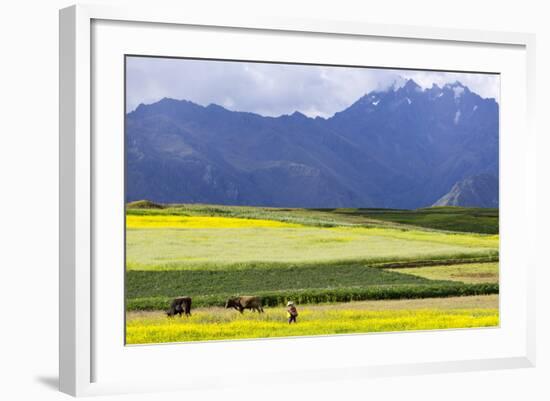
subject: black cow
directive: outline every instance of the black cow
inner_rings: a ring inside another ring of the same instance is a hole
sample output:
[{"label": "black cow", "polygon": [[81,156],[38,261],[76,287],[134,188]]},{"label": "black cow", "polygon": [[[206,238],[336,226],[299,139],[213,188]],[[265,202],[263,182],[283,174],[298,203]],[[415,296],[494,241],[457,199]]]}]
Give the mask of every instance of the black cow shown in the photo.
[{"label": "black cow", "polygon": [[169,310],[166,311],[167,316],[172,317],[179,313],[180,317],[184,314],[187,316],[191,316],[191,307],[192,301],[191,297],[177,297],[172,300]]}]

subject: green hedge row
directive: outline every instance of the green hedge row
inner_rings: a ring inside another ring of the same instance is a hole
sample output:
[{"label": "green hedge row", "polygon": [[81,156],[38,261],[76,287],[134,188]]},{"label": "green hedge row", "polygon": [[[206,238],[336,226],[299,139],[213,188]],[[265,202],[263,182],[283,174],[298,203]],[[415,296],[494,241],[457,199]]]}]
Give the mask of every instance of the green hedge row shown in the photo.
[{"label": "green hedge row", "polygon": [[[479,295],[498,294],[499,288],[497,283],[434,285],[406,285],[376,286],[357,288],[320,289],[294,290],[271,292],[262,292],[254,294],[245,294],[262,296],[263,306],[283,306],[290,300],[300,304],[328,303],[373,300],[411,299]],[[165,297],[129,298],[126,303],[127,311],[146,310],[163,310],[168,308],[171,298]],[[193,307],[224,306],[226,299],[239,294],[225,294],[227,295],[203,296],[193,297]]]}]

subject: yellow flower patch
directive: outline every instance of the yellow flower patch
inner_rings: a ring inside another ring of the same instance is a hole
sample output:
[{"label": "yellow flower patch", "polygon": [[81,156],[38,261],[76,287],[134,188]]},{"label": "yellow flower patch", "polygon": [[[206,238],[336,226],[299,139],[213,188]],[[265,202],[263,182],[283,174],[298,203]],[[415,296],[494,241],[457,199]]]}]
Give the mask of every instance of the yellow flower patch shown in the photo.
[{"label": "yellow flower patch", "polygon": [[209,216],[188,216],[166,215],[128,215],[126,219],[126,228],[131,229],[166,228],[176,228],[183,229],[188,228],[193,229],[216,228],[254,228],[258,227],[269,228],[291,228],[302,227],[301,225],[271,220],[259,219],[252,219],[225,217]]}]

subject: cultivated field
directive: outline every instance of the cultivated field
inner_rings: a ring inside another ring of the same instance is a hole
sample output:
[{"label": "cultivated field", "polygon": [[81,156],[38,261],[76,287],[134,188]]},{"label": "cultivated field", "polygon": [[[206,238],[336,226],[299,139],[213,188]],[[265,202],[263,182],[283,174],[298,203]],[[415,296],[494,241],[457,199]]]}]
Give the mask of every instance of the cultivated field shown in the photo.
[{"label": "cultivated field", "polygon": [[[492,326],[498,323],[498,295],[498,283],[498,210],[451,208],[438,208],[407,211],[372,209],[284,209],[198,205],[170,205],[163,207],[145,201],[127,205],[127,343],[162,342],[383,331]],[[263,315],[244,314],[220,308],[228,297],[237,295],[261,295],[267,310]],[[194,309],[192,318],[168,319],[162,313],[172,298],[181,295],[192,295]],[[298,324],[290,326],[286,323],[284,304],[290,299],[297,302],[300,313]],[[388,307],[393,299],[423,302],[398,309]],[[492,302],[471,303],[483,295]],[[448,300],[444,309],[439,299]]]},{"label": "cultivated field", "polygon": [[197,309],[191,317],[170,319],[156,312],[128,312],[127,343],[132,344],[234,339],[245,338],[260,338],[294,336],[400,331],[413,330],[488,327],[498,325],[498,295],[450,298],[433,298],[411,301],[407,300],[354,302],[323,305],[307,305],[300,308],[299,323],[291,326],[286,321],[283,307],[266,308],[265,314],[247,313],[241,315],[233,311],[217,307]]}]

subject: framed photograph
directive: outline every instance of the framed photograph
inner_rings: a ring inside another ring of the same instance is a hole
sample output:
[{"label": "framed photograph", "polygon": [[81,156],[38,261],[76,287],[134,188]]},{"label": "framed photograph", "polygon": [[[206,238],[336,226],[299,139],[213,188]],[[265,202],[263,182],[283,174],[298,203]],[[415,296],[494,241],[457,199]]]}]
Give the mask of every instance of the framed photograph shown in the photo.
[{"label": "framed photograph", "polygon": [[[532,129],[534,74],[534,36],[526,34],[377,25],[355,22],[293,20],[237,15],[216,16],[135,8],[117,9],[101,6],[74,6],[60,11],[60,390],[75,395],[195,389],[237,385],[231,371],[268,386],[284,380],[319,380],[437,372],[534,366],[535,359],[534,310],[535,139]],[[180,366],[183,359],[190,368],[182,379]]]}]

